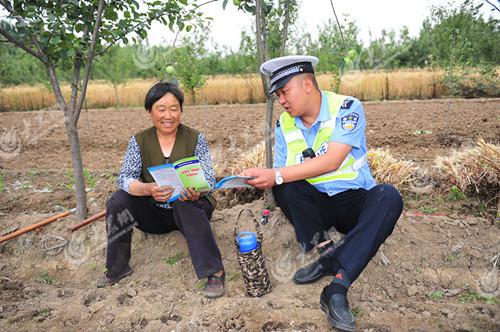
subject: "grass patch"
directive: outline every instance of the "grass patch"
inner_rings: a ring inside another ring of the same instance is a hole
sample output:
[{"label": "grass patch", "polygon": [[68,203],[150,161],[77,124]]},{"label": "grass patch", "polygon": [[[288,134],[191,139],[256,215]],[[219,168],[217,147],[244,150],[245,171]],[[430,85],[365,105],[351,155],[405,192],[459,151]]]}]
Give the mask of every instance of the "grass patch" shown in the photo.
[{"label": "grass patch", "polygon": [[431,300],[438,300],[443,298],[444,296],[444,292],[442,291],[432,291],[426,295],[427,298]]},{"label": "grass patch", "polygon": [[90,189],[94,189],[97,181],[97,177],[94,177],[89,170],[85,168],[83,171],[83,174],[85,179],[87,183],[87,185]]},{"label": "grass patch", "polygon": [[419,208],[420,211],[426,214],[432,214],[438,211],[439,210],[435,207],[427,205],[425,205]]},{"label": "grass patch", "polygon": [[361,309],[358,307],[354,307],[350,310],[352,310],[352,314],[356,317],[360,317],[362,313]]},{"label": "grass patch", "polygon": [[460,303],[464,304],[469,303],[474,303],[480,301],[485,302],[483,303],[493,305],[500,304],[500,300],[498,297],[494,297],[484,296],[473,290],[469,289],[468,289],[461,294],[458,299]]},{"label": "grass patch", "polygon": [[0,192],[3,192],[5,188],[5,182],[4,178],[2,174],[0,174]]},{"label": "grass patch", "polygon": [[183,252],[180,252],[176,254],[165,259],[165,263],[168,265],[173,266],[177,264],[185,255]]},{"label": "grass patch", "polygon": [[448,196],[448,201],[457,201],[464,200],[466,197],[464,193],[456,186],[452,186],[449,191]]},{"label": "grass patch", "polygon": [[47,284],[55,284],[57,281],[55,277],[49,275],[47,271],[46,271],[42,273],[39,278],[36,279],[37,282]]},{"label": "grass patch", "polygon": [[200,290],[204,289],[204,288],[206,285],[207,281],[205,280],[198,280],[195,285],[196,289]]}]

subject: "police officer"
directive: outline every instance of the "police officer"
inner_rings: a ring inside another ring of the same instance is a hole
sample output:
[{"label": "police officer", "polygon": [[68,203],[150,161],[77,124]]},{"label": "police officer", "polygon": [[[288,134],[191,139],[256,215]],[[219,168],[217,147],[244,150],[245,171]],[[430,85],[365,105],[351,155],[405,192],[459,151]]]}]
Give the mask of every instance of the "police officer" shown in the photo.
[{"label": "police officer", "polygon": [[[285,111],[281,115],[275,130],[275,156],[273,169],[255,168],[245,170],[241,175],[254,176],[248,183],[260,189],[272,188],[277,203],[294,227],[299,244],[306,252],[316,247],[320,254],[316,261],[298,270],[292,278],[296,284],[312,283],[327,275],[333,276],[332,282],[323,289],[320,298],[321,308],[326,312],[328,321],[336,328],[347,331],[355,331],[355,321],[347,301],[347,292],[351,284],[355,281],[393,229],[402,211],[403,202],[398,191],[390,185],[376,183],[367,164],[367,152],[365,135],[366,123],[362,104],[355,98],[320,90],[314,75],[314,67],[319,60],[312,56],[286,56],[269,60],[260,67],[261,72],[269,76],[271,85],[270,92],[275,94]],[[332,227],[345,235],[342,240],[335,244],[329,239],[328,232]]]}]

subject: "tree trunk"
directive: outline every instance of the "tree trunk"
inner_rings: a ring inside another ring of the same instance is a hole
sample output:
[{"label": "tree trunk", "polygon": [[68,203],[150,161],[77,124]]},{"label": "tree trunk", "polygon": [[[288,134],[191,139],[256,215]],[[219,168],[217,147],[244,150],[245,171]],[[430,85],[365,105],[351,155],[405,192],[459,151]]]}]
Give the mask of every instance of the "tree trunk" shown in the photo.
[{"label": "tree trunk", "polygon": [[83,166],[80,147],[80,141],[77,126],[68,116],[65,116],[65,124],[69,142],[70,144],[71,155],[73,171],[73,175],[75,183],[75,191],[76,195],[77,209],[76,214],[77,218],[83,220],[87,215],[87,198],[86,191],[85,180],[83,172]]},{"label": "tree trunk", "polygon": [[[81,220],[85,219],[87,212],[87,201],[83,171],[83,167],[80,149],[80,144],[77,126],[78,120],[74,121],[74,116],[75,110],[68,111],[68,108],[61,91],[54,66],[49,62],[46,66],[49,78],[58,104],[64,115],[66,131],[70,145],[72,163],[73,167],[73,175],[75,182],[77,208],[76,215]],[[72,95],[76,100],[76,92],[72,90]],[[77,89],[77,85],[73,85],[71,90]]]}]

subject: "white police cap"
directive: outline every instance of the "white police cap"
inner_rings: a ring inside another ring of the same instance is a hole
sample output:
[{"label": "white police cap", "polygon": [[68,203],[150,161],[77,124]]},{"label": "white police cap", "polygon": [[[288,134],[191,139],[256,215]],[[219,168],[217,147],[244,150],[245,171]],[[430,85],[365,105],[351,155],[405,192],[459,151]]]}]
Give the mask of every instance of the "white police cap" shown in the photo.
[{"label": "white police cap", "polygon": [[265,62],[260,66],[261,73],[269,76],[271,85],[269,93],[273,93],[284,86],[292,77],[298,74],[309,73],[315,73],[313,68],[319,61],[318,57],[303,55],[295,55],[293,56],[285,56],[272,59]]}]

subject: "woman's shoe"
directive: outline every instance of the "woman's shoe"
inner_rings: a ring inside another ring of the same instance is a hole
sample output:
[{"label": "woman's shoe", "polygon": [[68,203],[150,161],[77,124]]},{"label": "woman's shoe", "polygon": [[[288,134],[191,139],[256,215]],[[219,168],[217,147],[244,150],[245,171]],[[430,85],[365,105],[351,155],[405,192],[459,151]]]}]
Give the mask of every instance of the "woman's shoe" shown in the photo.
[{"label": "woman's shoe", "polygon": [[211,275],[208,277],[207,282],[203,291],[204,296],[208,298],[216,298],[220,297],[224,295],[225,289],[224,285],[225,279],[225,274],[224,272],[221,276]]}]

